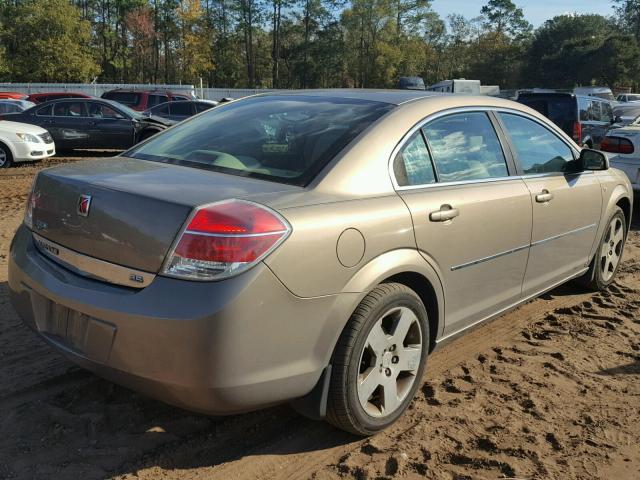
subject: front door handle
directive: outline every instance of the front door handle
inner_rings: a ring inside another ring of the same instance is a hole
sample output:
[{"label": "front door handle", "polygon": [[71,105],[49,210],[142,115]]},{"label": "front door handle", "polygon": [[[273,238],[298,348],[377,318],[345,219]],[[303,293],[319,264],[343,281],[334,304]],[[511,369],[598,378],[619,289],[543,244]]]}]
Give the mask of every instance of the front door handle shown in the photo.
[{"label": "front door handle", "polygon": [[443,222],[451,220],[459,215],[459,210],[450,206],[452,205],[445,204],[440,207],[440,210],[429,213],[429,217],[430,221],[435,222]]},{"label": "front door handle", "polygon": [[537,203],[547,203],[551,201],[554,197],[554,195],[547,190],[545,189],[539,194],[537,194],[535,198]]}]

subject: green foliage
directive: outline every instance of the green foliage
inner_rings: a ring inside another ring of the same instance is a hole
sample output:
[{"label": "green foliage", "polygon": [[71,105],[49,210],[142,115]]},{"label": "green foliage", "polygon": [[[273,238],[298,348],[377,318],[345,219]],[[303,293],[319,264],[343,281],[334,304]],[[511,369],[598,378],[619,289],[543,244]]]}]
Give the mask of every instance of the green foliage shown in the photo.
[{"label": "green foliage", "polygon": [[87,81],[98,75],[103,82],[199,83],[201,77],[205,85],[223,87],[311,88],[342,87],[395,87],[399,76],[421,75],[427,84],[450,78],[471,78],[506,88],[533,87],[572,87],[580,84],[637,85],[640,77],[640,0],[614,0],[616,19],[593,15],[562,15],[549,20],[534,32],[520,7],[511,0],[488,0],[478,5],[477,16],[471,19],[458,14],[442,19],[433,10],[428,0],[23,0],[0,3],[0,78],[15,81]]},{"label": "green foliage", "polygon": [[91,36],[91,26],[89,22],[81,19],[79,9],[65,0],[35,0],[19,3],[15,6],[5,7],[4,18],[3,42],[7,47],[7,62],[9,67],[11,81],[88,81],[99,73],[99,68],[93,59],[88,47]]}]

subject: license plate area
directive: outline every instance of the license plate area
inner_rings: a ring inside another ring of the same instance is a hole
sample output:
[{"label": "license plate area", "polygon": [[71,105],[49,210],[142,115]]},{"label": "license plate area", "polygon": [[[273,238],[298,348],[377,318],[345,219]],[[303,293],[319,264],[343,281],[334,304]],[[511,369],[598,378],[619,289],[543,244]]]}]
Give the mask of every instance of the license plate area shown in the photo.
[{"label": "license plate area", "polygon": [[32,296],[40,297],[33,299],[35,321],[38,331],[49,340],[67,350],[100,363],[107,363],[109,358],[116,332],[116,326],[69,308],[45,298],[33,292]]}]

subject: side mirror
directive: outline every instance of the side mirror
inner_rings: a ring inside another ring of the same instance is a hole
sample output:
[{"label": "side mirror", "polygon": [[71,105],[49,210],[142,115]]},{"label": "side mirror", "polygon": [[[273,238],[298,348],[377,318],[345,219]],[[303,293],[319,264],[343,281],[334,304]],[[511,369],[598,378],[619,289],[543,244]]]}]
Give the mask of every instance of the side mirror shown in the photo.
[{"label": "side mirror", "polygon": [[601,171],[609,169],[609,161],[607,156],[603,153],[599,151],[590,149],[583,149],[580,153],[579,161],[581,166],[584,171]]},{"label": "side mirror", "polygon": [[613,123],[615,124],[618,123],[622,123],[623,120],[621,116],[616,116],[613,120],[612,124]]}]

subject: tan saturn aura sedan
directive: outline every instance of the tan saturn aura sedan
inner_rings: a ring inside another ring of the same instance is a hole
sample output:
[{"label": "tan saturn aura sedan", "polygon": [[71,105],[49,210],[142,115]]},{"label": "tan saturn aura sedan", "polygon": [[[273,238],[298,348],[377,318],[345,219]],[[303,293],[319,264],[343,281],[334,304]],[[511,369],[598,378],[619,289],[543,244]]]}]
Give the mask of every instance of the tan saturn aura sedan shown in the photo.
[{"label": "tan saturn aura sedan", "polygon": [[581,149],[555,125],[526,106],[501,99],[405,91],[322,90],[259,95],[225,104],[189,119],[115,157],[81,162],[42,170],[34,182],[23,223],[11,246],[9,280],[12,302],[26,324],[68,359],[113,381],[184,408],[215,415],[241,412],[289,401],[301,412],[357,434],[370,435],[390,425],[404,412],[421,383],[428,353],[466,330],[572,278],[593,289],[605,289],[616,277],[631,217],[632,191],[625,173],[610,168],[604,153]]}]

